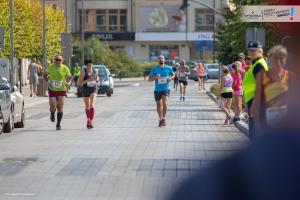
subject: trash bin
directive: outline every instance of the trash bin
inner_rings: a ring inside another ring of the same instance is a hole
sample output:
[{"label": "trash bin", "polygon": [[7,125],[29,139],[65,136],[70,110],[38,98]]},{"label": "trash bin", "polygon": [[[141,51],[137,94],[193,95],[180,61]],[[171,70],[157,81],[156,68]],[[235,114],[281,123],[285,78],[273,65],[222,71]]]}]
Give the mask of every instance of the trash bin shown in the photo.
[{"label": "trash bin", "polygon": [[39,76],[38,79],[39,83],[37,87],[37,96],[40,97],[44,97],[45,95],[45,85],[44,87],[45,83],[45,82],[42,76]]}]

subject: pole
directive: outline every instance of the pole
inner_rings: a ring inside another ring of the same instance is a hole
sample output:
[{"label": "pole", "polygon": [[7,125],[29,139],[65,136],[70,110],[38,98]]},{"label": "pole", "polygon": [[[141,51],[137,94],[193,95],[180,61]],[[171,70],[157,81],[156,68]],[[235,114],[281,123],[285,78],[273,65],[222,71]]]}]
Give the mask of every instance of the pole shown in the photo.
[{"label": "pole", "polygon": [[11,83],[14,84],[13,73],[13,65],[14,49],[14,44],[13,29],[14,29],[13,26],[13,0],[10,0],[10,61],[9,78]]},{"label": "pole", "polygon": [[[215,63],[215,57],[216,59],[215,50],[215,11],[213,14],[213,63]],[[213,7],[215,10],[215,0],[213,0]]]},{"label": "pole", "polygon": [[65,48],[66,48],[65,52],[66,54],[65,56],[66,64],[69,68],[70,67],[69,52],[69,42],[68,27],[68,23],[67,18],[68,20],[67,11],[67,0],[65,0],[65,10],[64,8],[65,16],[65,31],[67,38],[67,43]]},{"label": "pole", "polygon": [[[46,70],[46,19],[45,4],[45,0],[43,0],[43,4],[42,5],[43,9],[42,13],[43,17],[43,34],[42,41],[43,45],[42,43],[43,60],[43,72],[47,71]],[[44,80],[42,80],[42,89],[43,93],[42,96],[45,96],[46,85]]]},{"label": "pole", "polygon": [[84,53],[85,55],[84,48],[84,37],[85,21],[85,14],[83,0],[81,2],[81,9],[82,7],[81,12],[82,25],[81,34],[82,50],[82,66],[84,66]]}]

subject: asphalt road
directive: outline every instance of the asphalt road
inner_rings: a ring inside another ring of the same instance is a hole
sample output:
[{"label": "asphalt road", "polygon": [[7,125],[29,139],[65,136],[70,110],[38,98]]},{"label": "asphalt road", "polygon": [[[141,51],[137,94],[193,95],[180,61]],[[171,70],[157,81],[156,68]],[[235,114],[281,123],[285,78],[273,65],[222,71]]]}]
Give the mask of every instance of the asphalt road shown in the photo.
[{"label": "asphalt road", "polygon": [[98,96],[94,124],[94,129],[87,131],[83,99],[70,96],[66,100],[62,125],[63,130],[55,131],[55,124],[49,121],[49,108],[46,102],[30,106],[26,110],[27,116],[26,127],[22,129],[17,129],[11,134],[0,135],[0,200],[21,199],[46,200],[50,199],[61,200],[131,199],[166,199],[167,195],[175,189],[177,184],[183,179],[190,176],[195,172],[239,150],[248,144],[248,139],[233,126],[223,126],[224,115],[210,98],[203,92],[198,91],[195,82],[191,81],[188,88],[187,102],[180,102],[178,92],[172,91],[167,119],[168,127],[159,128],[153,95],[153,83],[143,82],[129,86],[115,88],[115,93],[112,97]]}]

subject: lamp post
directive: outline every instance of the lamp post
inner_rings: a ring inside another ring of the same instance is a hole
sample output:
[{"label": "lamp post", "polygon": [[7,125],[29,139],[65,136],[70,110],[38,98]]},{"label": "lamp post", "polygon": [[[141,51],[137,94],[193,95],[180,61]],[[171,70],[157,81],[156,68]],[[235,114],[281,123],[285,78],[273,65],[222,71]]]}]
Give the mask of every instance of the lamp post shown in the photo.
[{"label": "lamp post", "polygon": [[[213,27],[213,59],[215,64],[215,14],[219,14],[219,15],[223,16],[222,12],[216,9],[215,6],[215,0],[213,0],[213,7],[212,7],[209,5],[198,0],[189,0],[190,1],[204,6],[214,11],[213,20],[213,24],[214,22]],[[187,8],[189,6],[188,1],[188,0],[183,0],[183,2],[181,8]]]},{"label": "lamp post", "polygon": [[81,2],[81,20],[82,24],[80,25],[82,25],[81,30],[82,50],[82,66],[84,66],[84,52],[85,54],[84,47],[84,37],[85,21],[85,16],[84,5],[83,0]]},{"label": "lamp post", "polygon": [[10,0],[10,63],[9,76],[10,82],[14,84],[13,71],[14,67],[13,66],[14,48],[14,44],[13,29],[13,0]]}]

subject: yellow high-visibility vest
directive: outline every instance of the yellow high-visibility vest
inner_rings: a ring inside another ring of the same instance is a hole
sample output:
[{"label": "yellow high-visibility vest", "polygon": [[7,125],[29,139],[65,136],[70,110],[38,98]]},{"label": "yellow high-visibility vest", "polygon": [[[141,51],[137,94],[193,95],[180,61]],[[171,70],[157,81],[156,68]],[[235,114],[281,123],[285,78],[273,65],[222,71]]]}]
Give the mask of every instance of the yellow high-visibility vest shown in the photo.
[{"label": "yellow high-visibility vest", "polygon": [[255,95],[256,85],[256,80],[253,71],[257,64],[261,64],[266,72],[267,70],[268,72],[268,66],[264,58],[260,58],[254,63],[246,73],[243,80],[243,84],[244,98],[245,102],[247,103],[253,99]]}]

